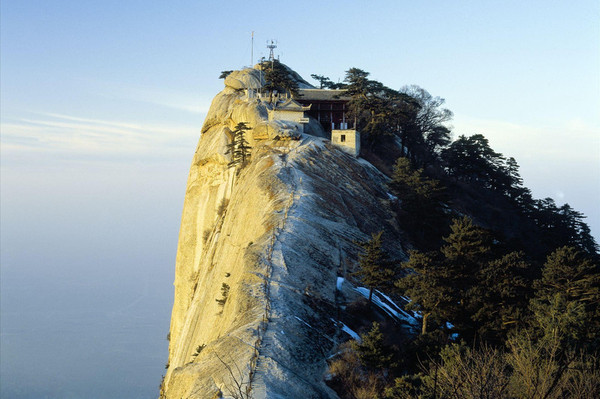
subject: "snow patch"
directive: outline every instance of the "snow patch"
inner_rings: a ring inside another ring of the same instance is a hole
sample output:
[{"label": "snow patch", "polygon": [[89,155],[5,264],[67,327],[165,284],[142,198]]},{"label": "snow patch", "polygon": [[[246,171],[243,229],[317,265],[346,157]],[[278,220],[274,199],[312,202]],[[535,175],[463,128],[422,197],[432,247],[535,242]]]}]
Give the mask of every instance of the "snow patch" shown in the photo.
[{"label": "snow patch", "polygon": [[296,319],[300,321],[306,325],[311,328],[314,328],[311,325],[302,319],[296,316],[294,316]]},{"label": "snow patch", "polygon": [[349,335],[354,339],[359,342],[362,342],[360,337],[358,334],[343,323],[339,322],[342,326],[342,331],[346,332]]},{"label": "snow patch", "polygon": [[[419,312],[415,311],[411,311],[412,314],[414,318],[421,319],[422,317],[422,316]],[[409,297],[405,296],[402,296],[400,297],[408,303],[412,302],[412,301]]]},{"label": "snow patch", "polygon": [[345,332],[353,338],[359,342],[363,342],[362,341],[359,335],[342,322],[340,321],[336,321],[335,319],[331,318],[330,319],[331,321],[339,327],[341,326],[341,330]]},{"label": "snow patch", "polygon": [[337,277],[336,287],[338,291],[341,291],[343,282],[344,282],[344,278],[342,277]]},{"label": "snow patch", "polygon": [[[372,296],[372,302],[390,316],[395,319],[404,321],[413,326],[418,326],[418,321],[412,316],[403,310],[396,304],[386,295],[379,291],[375,291]],[[369,289],[364,287],[358,287],[354,290],[363,296],[368,299],[369,295]]]},{"label": "snow patch", "polygon": [[360,336],[355,332],[344,324],[342,322],[342,331],[346,332],[348,334],[354,339],[360,342],[361,340]]}]

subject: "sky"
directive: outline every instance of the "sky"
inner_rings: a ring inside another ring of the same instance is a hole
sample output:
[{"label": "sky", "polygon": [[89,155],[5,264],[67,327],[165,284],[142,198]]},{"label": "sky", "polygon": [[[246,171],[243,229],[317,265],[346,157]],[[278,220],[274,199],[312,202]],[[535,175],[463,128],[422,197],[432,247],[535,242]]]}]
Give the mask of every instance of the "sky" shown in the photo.
[{"label": "sky", "polygon": [[279,59],[310,81],[310,74],[322,74],[337,82],[351,66],[361,68],[392,89],[415,83],[443,99],[454,114],[453,135],[482,133],[495,150],[518,160],[525,183],[537,198],[551,197],[584,213],[597,241],[600,235],[600,5],[596,0],[564,1],[280,1],[133,1],[3,0],[0,4],[0,136],[1,378],[1,398],[155,397],[167,356],[167,341],[178,230],[189,167],[211,99],[224,87],[219,72],[244,67],[267,55],[266,40],[276,39]]}]

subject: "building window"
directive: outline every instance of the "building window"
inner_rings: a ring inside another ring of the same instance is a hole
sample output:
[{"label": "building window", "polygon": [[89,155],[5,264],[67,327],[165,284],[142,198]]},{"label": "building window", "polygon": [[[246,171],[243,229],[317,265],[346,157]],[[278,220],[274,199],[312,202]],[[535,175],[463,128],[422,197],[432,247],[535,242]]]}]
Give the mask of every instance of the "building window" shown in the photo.
[{"label": "building window", "polygon": [[347,135],[343,134],[341,136],[341,142],[345,142],[346,140],[346,136]]}]

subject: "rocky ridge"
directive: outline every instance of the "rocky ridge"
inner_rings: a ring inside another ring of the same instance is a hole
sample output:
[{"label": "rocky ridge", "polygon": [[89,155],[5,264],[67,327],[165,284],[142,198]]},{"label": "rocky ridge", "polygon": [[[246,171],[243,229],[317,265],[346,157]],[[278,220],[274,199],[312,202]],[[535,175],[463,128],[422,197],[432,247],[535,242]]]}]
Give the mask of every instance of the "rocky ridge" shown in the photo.
[{"label": "rocky ridge", "polygon": [[[325,385],[326,359],[335,353],[336,346],[348,338],[336,316],[340,302],[358,295],[347,282],[338,291],[338,277],[346,277],[356,260],[358,249],[354,241],[367,239],[370,233],[385,229],[391,241],[398,239],[383,175],[366,161],[352,157],[331,144],[316,121],[311,122],[303,135],[294,123],[267,120],[270,104],[247,96],[246,89],[259,87],[263,76],[257,68],[232,72],[225,80],[225,89],[215,97],[205,121],[189,173],[181,225],[176,263],[175,293],[170,332],[169,363],[161,394],[166,398],[336,398],[335,393]],[[252,129],[247,136],[253,151],[251,162],[238,173],[228,165],[230,160],[226,150],[234,125],[245,121]]]}]

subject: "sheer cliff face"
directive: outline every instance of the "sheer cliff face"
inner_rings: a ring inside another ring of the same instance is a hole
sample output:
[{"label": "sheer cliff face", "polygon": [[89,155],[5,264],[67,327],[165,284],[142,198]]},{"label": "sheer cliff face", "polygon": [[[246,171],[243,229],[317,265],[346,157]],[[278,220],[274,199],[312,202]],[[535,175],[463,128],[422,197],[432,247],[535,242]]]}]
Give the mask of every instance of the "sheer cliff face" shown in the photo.
[{"label": "sheer cliff face", "polygon": [[[326,360],[345,337],[336,324],[336,277],[345,275],[356,260],[357,248],[354,242],[382,229],[394,233],[383,178],[368,162],[353,158],[330,144],[328,140],[299,132],[291,124],[266,122],[267,105],[247,98],[241,89],[254,86],[261,77],[256,70],[237,71],[228,77],[225,90],[216,97],[208,114],[189,174],[181,226],[176,264],[175,294],[170,333],[169,364],[162,391],[166,398],[250,397],[255,398],[319,398],[336,396],[324,383]],[[248,132],[252,153],[252,162],[239,172],[228,167],[229,155],[225,154],[231,131],[239,121],[257,129]]]}]

